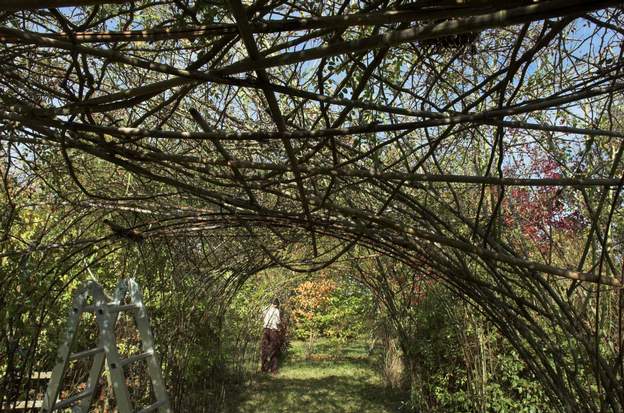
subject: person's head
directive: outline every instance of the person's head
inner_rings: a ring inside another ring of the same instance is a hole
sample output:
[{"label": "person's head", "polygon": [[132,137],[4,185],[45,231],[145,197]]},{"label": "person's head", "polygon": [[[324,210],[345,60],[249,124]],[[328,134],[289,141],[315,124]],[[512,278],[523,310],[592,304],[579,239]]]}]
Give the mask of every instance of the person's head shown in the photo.
[{"label": "person's head", "polygon": [[279,307],[280,303],[279,299],[278,298],[274,298],[272,302],[272,303],[275,307]]}]

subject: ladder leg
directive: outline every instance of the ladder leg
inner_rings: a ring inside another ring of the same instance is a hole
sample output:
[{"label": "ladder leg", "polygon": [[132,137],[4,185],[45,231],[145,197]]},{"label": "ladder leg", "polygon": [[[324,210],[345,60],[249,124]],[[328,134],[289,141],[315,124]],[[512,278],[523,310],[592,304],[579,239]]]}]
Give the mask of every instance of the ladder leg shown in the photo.
[{"label": "ladder leg", "polygon": [[[104,364],[106,360],[106,353],[97,353],[94,357],[87,384],[87,388],[92,388],[96,389],[99,383],[100,378],[104,369]],[[112,300],[109,304],[116,305],[121,303],[127,291],[125,280],[119,283],[113,295]],[[79,402],[79,413],[88,413],[94,397],[97,395],[95,391],[90,395]],[[115,312],[111,314],[111,315],[113,329],[116,324],[119,313]],[[105,343],[102,339],[102,335],[99,335],[98,344],[99,347],[104,347]],[[108,381],[110,386],[112,389],[112,382],[109,376]]]},{"label": "ladder leg", "polygon": [[57,354],[56,364],[52,371],[51,377],[47,387],[41,411],[43,413],[49,413],[53,411],[61,389],[62,380],[68,365],[71,348],[75,340],[76,332],[79,325],[83,307],[88,294],[87,284],[85,284],[74,297],[67,324],[64,342],[59,348]]},{"label": "ladder leg", "polygon": [[96,318],[100,331],[100,335],[105,352],[107,364],[111,378],[113,390],[116,400],[119,413],[132,413],[132,405],[129,394],[121,361],[116,345],[116,341],[114,332],[116,317],[114,319],[108,308],[108,303],[101,287],[99,285],[93,287],[92,292],[96,309]]},{"label": "ladder leg", "polygon": [[[94,388],[92,389],[97,389],[98,383],[102,373],[106,356],[104,353],[100,353],[96,355],[95,354],[92,364],[87,382],[87,389]],[[83,413],[88,413],[92,401],[96,394],[96,390],[92,394],[86,397],[80,401],[79,405],[78,412]],[[102,345],[103,343],[99,344]]]},{"label": "ladder leg", "polygon": [[135,322],[140,335],[144,352],[151,352],[152,356],[147,358],[147,366],[152,385],[157,401],[162,403],[158,409],[160,413],[171,413],[170,404],[162,375],[160,363],[154,348],[154,339],[150,328],[149,317],[143,303],[142,295],[138,285],[133,279],[128,279],[128,287],[131,298],[131,301],[140,305],[134,316]]}]

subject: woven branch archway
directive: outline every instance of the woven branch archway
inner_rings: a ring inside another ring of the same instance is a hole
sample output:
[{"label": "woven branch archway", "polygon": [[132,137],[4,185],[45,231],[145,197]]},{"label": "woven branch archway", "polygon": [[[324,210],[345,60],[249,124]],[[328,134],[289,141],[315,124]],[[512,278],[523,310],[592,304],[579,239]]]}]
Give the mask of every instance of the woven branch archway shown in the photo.
[{"label": "woven branch archway", "polygon": [[[148,241],[199,236],[210,231],[231,231],[259,248],[274,264],[309,272],[330,264],[360,244],[441,279],[485,312],[509,339],[564,411],[624,410],[621,213],[624,64],[622,53],[624,19],[620,1],[518,0],[308,2],[258,1],[251,4],[186,0],[96,2],[88,0],[0,1],[1,24],[0,87],[4,187],[10,204],[10,188],[28,177],[45,179],[68,205],[91,214],[130,213],[141,218],[132,230],[109,223],[115,234]],[[113,238],[79,239],[72,246],[44,242],[27,250],[3,250],[2,256],[10,257],[38,250],[113,243]],[[302,263],[286,263],[281,251],[294,244],[305,251]],[[108,171],[109,182],[100,182],[102,171]],[[602,309],[605,302],[612,303],[607,316]],[[584,387],[587,376],[594,386]]]}]

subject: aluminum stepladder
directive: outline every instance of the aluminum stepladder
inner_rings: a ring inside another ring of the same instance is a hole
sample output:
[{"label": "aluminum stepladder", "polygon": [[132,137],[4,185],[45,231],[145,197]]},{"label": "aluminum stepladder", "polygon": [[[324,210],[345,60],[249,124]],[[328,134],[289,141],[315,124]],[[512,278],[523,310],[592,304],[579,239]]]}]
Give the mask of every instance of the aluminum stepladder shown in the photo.
[{"label": "aluminum stepladder", "polygon": [[[46,391],[41,412],[48,413],[71,407],[73,413],[88,413],[106,362],[114,395],[119,413],[134,413],[123,369],[127,365],[142,360],[146,360],[153,391],[157,401],[136,413],[146,413],[158,410],[159,413],[172,413],[164,384],[158,358],[154,350],[154,342],[149,323],[147,312],[143,304],[142,295],[138,285],[133,279],[125,279],[119,282],[112,298],[108,298],[101,286],[95,281],[86,281],[74,296],[67,324],[65,340],[58,350],[57,361]],[[115,334],[115,325],[121,311],[127,311],[133,316],[142,344],[142,353],[122,359],[118,352]],[[93,357],[85,390],[63,400],[58,400],[64,375],[70,361],[86,357]],[[99,330],[98,343],[96,347],[75,353],[71,352],[83,311],[94,313]],[[89,296],[94,300],[92,305],[86,304]],[[129,303],[124,303],[129,295]]]}]

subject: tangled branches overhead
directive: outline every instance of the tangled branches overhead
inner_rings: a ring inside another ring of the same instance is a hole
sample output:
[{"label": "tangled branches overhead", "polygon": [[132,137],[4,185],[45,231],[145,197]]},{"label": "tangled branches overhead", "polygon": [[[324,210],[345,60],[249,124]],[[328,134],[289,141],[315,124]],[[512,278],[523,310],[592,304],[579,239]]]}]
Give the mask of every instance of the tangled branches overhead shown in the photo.
[{"label": "tangled branches overhead", "polygon": [[[602,325],[599,316],[584,324],[586,306],[598,305],[601,288],[619,298],[622,285],[621,199],[622,175],[623,18],[620,1],[543,0],[402,2],[374,1],[288,2],[263,0],[251,3],[180,0],[128,1],[51,0],[47,1],[1,1],[0,120],[7,206],[11,204],[10,187],[41,178],[65,203],[93,213],[115,213],[134,218],[115,232],[137,234],[148,243],[224,231],[257,247],[274,263],[305,272],[330,264],[356,245],[363,245],[442,279],[494,318],[565,409],[594,411],[599,404],[622,410],[622,340],[611,345],[608,356],[598,350]],[[534,352],[556,352],[557,336],[538,331],[532,317],[551,319],[560,335],[577,334],[579,354],[561,356],[557,367]],[[580,359],[586,359],[603,393],[579,388],[574,373]],[[284,262],[283,250],[297,244],[305,266]],[[64,247],[42,244],[38,247],[3,249],[2,256],[16,256],[28,249]],[[3,220],[6,234],[11,234],[11,219]]]}]

